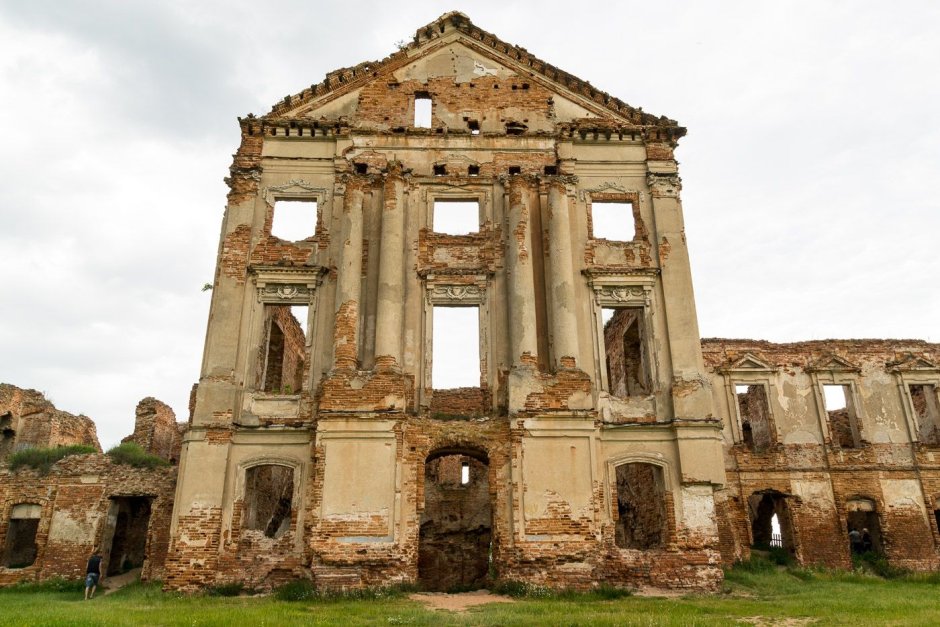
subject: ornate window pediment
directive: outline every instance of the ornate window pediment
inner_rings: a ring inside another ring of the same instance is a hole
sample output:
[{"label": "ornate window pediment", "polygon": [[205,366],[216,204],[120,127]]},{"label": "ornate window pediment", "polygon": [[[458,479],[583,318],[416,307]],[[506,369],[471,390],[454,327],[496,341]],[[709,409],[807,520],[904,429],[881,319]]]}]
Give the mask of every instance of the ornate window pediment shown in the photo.
[{"label": "ornate window pediment", "polygon": [[310,305],[317,289],[327,269],[319,266],[295,268],[296,267],[284,268],[265,266],[251,267],[251,272],[254,274],[259,302],[271,304],[300,305]]},{"label": "ornate window pediment", "polygon": [[860,367],[844,358],[834,354],[830,354],[814,362],[805,369],[809,372],[853,372],[857,373],[861,371]]},{"label": "ornate window pediment", "polygon": [[718,369],[721,373],[769,373],[775,371],[775,367],[769,363],[748,352],[742,356],[728,363],[724,366]]}]

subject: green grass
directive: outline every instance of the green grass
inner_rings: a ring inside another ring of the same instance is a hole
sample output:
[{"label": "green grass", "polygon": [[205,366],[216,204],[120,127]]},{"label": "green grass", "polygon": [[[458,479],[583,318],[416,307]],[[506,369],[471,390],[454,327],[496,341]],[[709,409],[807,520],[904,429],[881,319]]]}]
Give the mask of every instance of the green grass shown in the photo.
[{"label": "green grass", "polygon": [[244,597],[186,596],[161,592],[158,584],[133,584],[109,596],[83,602],[80,586],[59,582],[0,589],[0,625],[267,625],[279,627],[289,625],[684,625],[784,624],[784,619],[799,619],[791,624],[834,625],[940,625],[940,577],[933,575],[908,575],[886,580],[866,571],[841,572],[777,566],[765,558],[758,560],[771,565],[747,563],[728,571],[722,594],[669,597],[619,596],[623,593],[609,589],[587,594],[557,593],[541,595],[539,589],[514,586],[515,602],[472,608],[464,613],[436,612],[408,599],[406,591],[392,590],[357,598],[320,596],[305,584],[289,584],[269,596]]},{"label": "green grass", "polygon": [[111,458],[114,463],[123,464],[138,468],[154,468],[164,466],[168,466],[169,462],[160,457],[150,454],[137,444],[132,442],[127,442],[118,445],[108,450],[106,454]]},{"label": "green grass", "polygon": [[67,456],[94,453],[98,452],[94,447],[86,445],[72,445],[52,448],[30,448],[19,451],[11,455],[8,459],[11,471],[23,467],[30,467],[44,474],[48,473],[56,462]]}]

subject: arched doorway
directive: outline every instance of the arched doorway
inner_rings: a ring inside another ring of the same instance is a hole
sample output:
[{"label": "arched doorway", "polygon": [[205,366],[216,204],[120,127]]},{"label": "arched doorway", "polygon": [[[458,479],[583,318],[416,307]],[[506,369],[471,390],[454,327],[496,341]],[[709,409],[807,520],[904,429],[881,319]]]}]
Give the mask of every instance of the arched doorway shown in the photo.
[{"label": "arched doorway", "polygon": [[795,550],[793,538],[791,517],[788,505],[788,496],[776,490],[763,490],[752,494],[748,499],[749,511],[751,521],[752,541],[752,548],[767,550],[773,548],[783,548],[792,554]]},{"label": "arched doorway", "polygon": [[488,479],[489,464],[486,455],[476,451],[442,449],[430,454],[425,463],[424,502],[419,535],[418,580],[425,590],[441,591],[477,589],[486,586],[491,556],[492,530],[492,511]]}]

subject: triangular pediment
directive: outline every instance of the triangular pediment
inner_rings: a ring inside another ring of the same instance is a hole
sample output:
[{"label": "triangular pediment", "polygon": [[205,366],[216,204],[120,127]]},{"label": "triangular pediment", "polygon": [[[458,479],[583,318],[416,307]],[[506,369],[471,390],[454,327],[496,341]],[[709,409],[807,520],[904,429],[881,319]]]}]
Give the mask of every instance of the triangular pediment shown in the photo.
[{"label": "triangular pediment", "polygon": [[[356,119],[383,107],[382,92],[372,99],[372,92],[399,88],[410,97],[417,93],[416,84],[425,85],[429,92],[451,80],[458,90],[460,106],[480,98],[482,90],[489,90],[488,101],[498,92],[506,104],[498,113],[503,116],[513,117],[512,107],[537,107],[540,103],[550,107],[554,122],[562,123],[595,119],[609,127],[656,127],[669,138],[679,138],[686,132],[675,121],[654,116],[596,89],[586,82],[534,57],[524,49],[504,42],[477,27],[463,13],[451,12],[418,29],[413,41],[381,61],[368,62],[329,73],[323,81],[277,104],[265,118],[274,119],[347,120],[355,126]],[[401,103],[391,98],[383,114],[393,130],[396,124],[395,114]],[[442,126],[456,128],[452,121],[445,120]],[[522,110],[519,115],[520,123],[527,117]],[[473,115],[474,107],[468,105],[468,115]]]},{"label": "triangular pediment", "polygon": [[912,354],[908,354],[901,360],[887,364],[892,372],[904,371],[907,372],[913,371],[920,372],[933,372],[940,371],[940,366],[921,356],[917,356]]},{"label": "triangular pediment", "polygon": [[859,372],[861,367],[835,354],[829,354],[816,361],[807,368],[807,371],[813,372],[826,371]]},{"label": "triangular pediment", "polygon": [[744,355],[733,360],[719,370],[723,372],[765,372],[775,370],[774,366],[763,360],[751,353],[745,353]]}]

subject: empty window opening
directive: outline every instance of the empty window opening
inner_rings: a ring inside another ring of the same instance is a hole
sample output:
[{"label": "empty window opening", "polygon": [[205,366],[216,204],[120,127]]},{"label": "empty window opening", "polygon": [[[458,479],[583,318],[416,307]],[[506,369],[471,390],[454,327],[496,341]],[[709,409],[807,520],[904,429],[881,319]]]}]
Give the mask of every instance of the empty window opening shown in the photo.
[{"label": "empty window opening", "polygon": [[771,548],[784,548],[791,553],[795,551],[789,510],[788,505],[787,495],[774,490],[768,490],[753,493],[748,499],[748,511],[751,522],[752,542],[752,547],[761,550],[767,550]]},{"label": "empty window opening", "polygon": [[825,409],[828,417],[830,433],[833,443],[842,448],[856,448],[860,445],[861,441],[858,425],[857,415],[852,401],[851,388],[847,385],[823,385]]},{"label": "empty window opening", "polygon": [[368,170],[368,165],[365,163],[354,163],[355,172],[358,174],[366,174]]},{"label": "empty window opening", "polygon": [[414,99],[414,127],[419,128],[430,128],[432,121],[432,101],[429,94],[425,93],[416,93]]},{"label": "empty window opening", "polygon": [[527,125],[519,122],[510,122],[505,125],[507,135],[522,135],[527,129]]},{"label": "empty window opening", "polygon": [[558,170],[557,166],[551,165],[546,165],[548,166],[544,166],[544,174],[547,175],[556,175],[558,174]]},{"label": "empty window opening", "polygon": [[933,513],[934,513],[935,521],[938,532],[939,534],[940,532],[940,508],[936,508],[938,509],[935,509]]},{"label": "empty window opening", "polygon": [[853,553],[860,554],[870,552],[883,555],[883,547],[879,516],[874,501],[866,498],[857,498],[846,502],[847,527],[850,548]]},{"label": "empty window opening", "polygon": [[470,387],[479,387],[481,375],[479,353],[479,308],[475,306],[469,307],[434,306],[433,311],[432,387],[436,390]]},{"label": "empty window opening", "polygon": [[742,441],[748,449],[754,452],[764,452],[775,443],[766,388],[761,384],[735,384],[735,391],[742,435]]},{"label": "empty window opening", "polygon": [[612,241],[631,241],[635,239],[635,223],[632,202],[617,202],[593,201],[591,205],[592,236],[597,239],[604,239]]},{"label": "empty window opening", "polygon": [[433,165],[433,172],[434,176],[444,176],[447,174],[446,169],[446,165],[442,164],[438,165]]},{"label": "empty window opening", "polygon": [[938,401],[937,386],[928,384],[916,384],[908,386],[918,426],[920,442],[934,446],[940,445],[940,407],[938,407]]},{"label": "empty window opening", "polygon": [[619,548],[638,549],[650,549],[663,546],[667,538],[667,523],[665,489],[662,469],[655,465],[644,463],[628,463],[616,467],[617,511],[617,520],[615,530],[615,543]]},{"label": "empty window opening", "polygon": [[418,567],[419,584],[425,589],[437,591],[465,590],[485,587],[488,580],[492,550],[492,509],[488,478],[488,463],[484,454],[443,451],[429,456],[425,464],[424,501],[420,521]]},{"label": "empty window opening", "polygon": [[0,416],[0,459],[3,459],[14,451],[15,432],[13,425],[12,414],[8,412]]},{"label": "empty window opening", "polygon": [[478,176],[480,173],[480,167],[477,165],[472,165],[468,166],[468,175],[471,176]]},{"label": "empty window opening", "polygon": [[38,552],[36,537],[40,520],[41,508],[40,504],[22,503],[13,506],[6,535],[3,558],[3,565],[8,568],[26,568],[34,563]]},{"label": "empty window opening", "polygon": [[468,120],[468,128],[470,131],[471,135],[480,135],[480,123],[476,120]]},{"label": "empty window opening", "polygon": [[277,199],[274,206],[271,235],[286,241],[301,241],[314,235],[317,218],[317,201],[308,199]]},{"label": "empty window opening", "polygon": [[604,344],[609,390],[610,394],[617,397],[644,396],[649,394],[651,389],[649,378],[648,359],[645,341],[645,326],[642,308],[605,308],[601,310],[604,323]]},{"label": "empty window opening", "polygon": [[147,539],[151,512],[151,497],[112,497],[106,524],[105,541],[102,546],[103,570],[107,576],[117,575],[143,566],[146,558]]},{"label": "empty window opening", "polygon": [[519,166],[509,166],[508,171],[509,175],[517,175],[521,174],[521,167]]},{"label": "empty window opening", "polygon": [[464,235],[478,232],[480,227],[480,213],[479,200],[435,200],[432,209],[432,230],[437,233],[456,235]]},{"label": "empty window opening", "polygon": [[280,537],[289,530],[291,522],[292,501],[294,489],[294,469],[287,466],[269,464],[250,467],[246,472],[245,479],[244,512],[243,529],[263,531],[265,536],[272,538]]},{"label": "empty window opening", "polygon": [[308,306],[267,305],[264,309],[264,321],[265,336],[261,376],[263,391],[274,394],[299,394],[302,388],[306,359],[306,339]]}]

